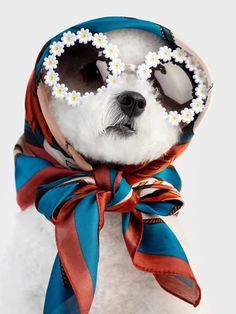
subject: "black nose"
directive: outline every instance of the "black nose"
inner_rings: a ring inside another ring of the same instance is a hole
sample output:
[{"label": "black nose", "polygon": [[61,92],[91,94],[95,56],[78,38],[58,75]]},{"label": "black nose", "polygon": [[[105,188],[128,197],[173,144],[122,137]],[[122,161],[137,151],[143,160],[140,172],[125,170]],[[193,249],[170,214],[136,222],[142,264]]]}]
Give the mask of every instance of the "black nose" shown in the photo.
[{"label": "black nose", "polygon": [[144,97],[139,93],[132,91],[126,91],[118,95],[117,100],[123,113],[129,116],[130,117],[139,116],[145,109],[146,105],[146,101]]}]

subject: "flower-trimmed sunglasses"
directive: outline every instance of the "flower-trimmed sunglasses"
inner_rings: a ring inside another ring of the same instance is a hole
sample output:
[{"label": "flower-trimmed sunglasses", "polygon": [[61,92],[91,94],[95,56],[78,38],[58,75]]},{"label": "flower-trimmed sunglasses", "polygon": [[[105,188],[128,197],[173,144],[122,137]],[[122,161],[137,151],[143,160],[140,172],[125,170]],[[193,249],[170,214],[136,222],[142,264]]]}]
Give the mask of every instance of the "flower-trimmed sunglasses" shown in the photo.
[{"label": "flower-trimmed sunglasses", "polygon": [[[77,107],[87,96],[102,92],[107,89],[115,86],[123,80],[122,74],[130,65],[125,65],[119,57],[119,50],[117,46],[109,43],[106,36],[102,33],[98,33],[92,34],[89,29],[82,28],[76,34],[69,31],[64,33],[60,41],[51,43],[49,54],[44,60],[43,65],[46,72],[44,78],[46,84],[52,88],[52,95],[57,98],[66,100],[69,106]],[[163,102],[164,117],[173,125],[178,125],[182,122],[187,124],[194,120],[194,116],[203,111],[207,97],[209,89],[207,82],[207,77],[197,61],[185,51],[179,47],[173,50],[167,46],[159,48],[158,52],[149,52],[145,57],[145,62],[141,65],[132,67],[137,76],[140,80],[149,81],[153,86],[161,91]],[[166,90],[166,83],[169,79],[168,72],[173,72],[173,67],[178,68],[178,77],[174,79],[176,85],[180,77],[184,75],[189,77],[191,85],[191,92],[190,99],[181,104],[167,95]],[[69,62],[63,62],[69,57],[65,53],[65,47],[70,48]],[[92,84],[90,83],[90,91],[85,81],[96,78]],[[68,73],[65,77],[59,74]],[[80,83],[79,90],[76,84]],[[77,42],[79,45],[79,54],[78,47]],[[183,109],[179,112],[179,108]]]}]

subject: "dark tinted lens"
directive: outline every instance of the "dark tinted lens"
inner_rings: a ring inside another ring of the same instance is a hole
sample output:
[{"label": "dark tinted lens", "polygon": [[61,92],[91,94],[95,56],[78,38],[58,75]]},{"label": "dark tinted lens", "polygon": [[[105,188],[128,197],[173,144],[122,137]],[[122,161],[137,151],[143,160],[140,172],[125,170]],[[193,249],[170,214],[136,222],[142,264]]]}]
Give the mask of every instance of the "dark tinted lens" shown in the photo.
[{"label": "dark tinted lens", "polygon": [[105,84],[106,79],[108,75],[108,62],[110,61],[105,58],[101,50],[97,49],[90,44],[82,44],[76,43],[75,46],[70,47],[65,49],[64,55],[63,53],[61,57],[58,57],[58,62],[59,60],[57,71],[60,77],[60,83],[64,83],[68,88],[70,90],[74,90],[79,91],[82,95],[87,92],[94,92],[100,87]]},{"label": "dark tinted lens", "polygon": [[167,110],[167,111],[174,110],[180,111],[192,100],[193,96],[193,90],[194,86],[191,77],[192,73],[188,73],[188,71],[181,65],[170,62],[168,63],[162,64],[155,69],[153,73],[153,78],[155,86],[158,88],[161,94],[161,98],[164,106]]}]

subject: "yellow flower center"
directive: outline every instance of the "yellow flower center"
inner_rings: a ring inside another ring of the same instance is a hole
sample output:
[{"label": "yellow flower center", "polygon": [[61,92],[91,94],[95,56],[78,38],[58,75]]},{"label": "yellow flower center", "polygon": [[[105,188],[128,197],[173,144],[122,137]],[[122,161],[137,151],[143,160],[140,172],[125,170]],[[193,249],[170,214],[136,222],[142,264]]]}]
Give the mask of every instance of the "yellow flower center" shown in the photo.
[{"label": "yellow flower center", "polygon": [[82,38],[86,38],[86,34],[84,32],[82,35]]},{"label": "yellow flower center", "polygon": [[74,101],[76,100],[76,96],[74,94],[72,97],[73,102]]},{"label": "yellow flower center", "polygon": [[71,37],[69,36],[66,37],[67,42],[70,42],[71,41]]}]

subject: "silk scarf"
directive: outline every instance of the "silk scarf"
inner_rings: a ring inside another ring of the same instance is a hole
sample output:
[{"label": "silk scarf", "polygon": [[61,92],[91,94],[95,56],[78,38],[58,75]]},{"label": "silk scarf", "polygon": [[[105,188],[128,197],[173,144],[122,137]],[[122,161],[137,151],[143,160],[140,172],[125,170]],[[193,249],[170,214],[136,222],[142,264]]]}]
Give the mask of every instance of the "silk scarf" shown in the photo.
[{"label": "silk scarf", "polygon": [[[200,113],[197,119],[184,128],[178,144],[172,147],[167,153],[157,160],[137,166],[125,166],[112,169],[105,166],[92,167],[65,139],[53,120],[47,107],[47,98],[40,81],[40,71],[44,57],[48,54],[50,43],[58,39],[61,34],[48,41],[38,56],[35,67],[28,84],[25,105],[26,112],[24,133],[15,147],[15,158],[17,201],[23,210],[35,203],[37,210],[55,225],[56,242],[58,251],[51,274],[45,299],[44,314],[76,313],[87,314],[91,308],[96,286],[97,270],[99,259],[99,232],[104,226],[104,211],[115,211],[122,214],[122,228],[124,241],[134,266],[140,270],[151,273],[162,288],[185,301],[197,306],[200,302],[201,292],[190,266],[184,250],[174,233],[164,221],[163,216],[176,215],[183,204],[180,194],[181,180],[172,163],[188,146],[194,134],[196,126],[202,117]],[[109,17],[90,21],[74,26],[68,30],[75,31],[83,27],[98,32],[104,32],[121,28],[136,28],[149,31],[165,39],[173,46],[177,44],[172,32],[157,24],[132,18],[118,17]]]}]

